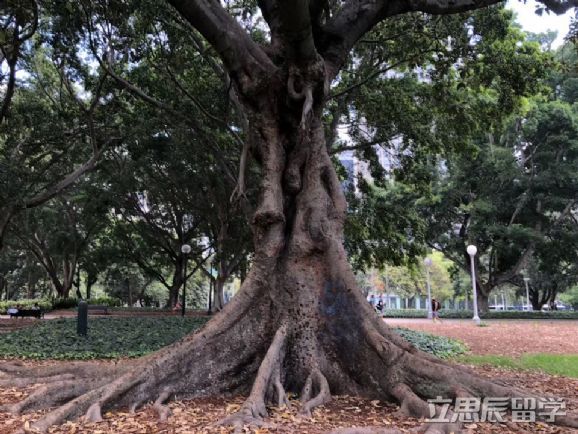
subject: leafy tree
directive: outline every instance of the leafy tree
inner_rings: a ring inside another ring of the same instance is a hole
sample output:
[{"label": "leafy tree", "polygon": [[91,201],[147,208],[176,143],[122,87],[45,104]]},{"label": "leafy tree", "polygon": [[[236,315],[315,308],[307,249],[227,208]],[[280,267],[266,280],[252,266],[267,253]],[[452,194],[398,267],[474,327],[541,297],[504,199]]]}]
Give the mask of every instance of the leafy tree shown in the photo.
[{"label": "leafy tree", "polygon": [[107,148],[120,140],[113,116],[116,107],[116,93],[109,87],[110,81],[102,70],[92,68],[90,59],[70,49],[78,41],[68,40],[69,50],[62,50],[63,36],[60,17],[51,15],[53,2],[5,1],[2,6],[2,38],[0,42],[0,62],[7,65],[8,76],[0,114],[0,181],[3,187],[0,192],[0,247],[10,222],[18,212],[39,206],[54,198],[93,169]]},{"label": "leafy tree", "polygon": [[[347,204],[326,146],[323,113],[332,82],[340,81],[340,72],[356,59],[352,52],[359,40],[370,36],[379,23],[395,23],[399,17],[423,13],[447,15],[488,6],[498,1],[394,1],[294,2],[269,0],[224,6],[212,0],[169,0],[183,20],[193,27],[189,32],[192,39],[202,35],[221,60],[248,121],[247,130],[252,155],[260,167],[261,191],[252,221],[255,250],[252,267],[238,295],[203,330],[143,360],[131,361],[79,371],[72,366],[69,371],[79,376],[72,399],[32,424],[33,428],[44,430],[62,420],[85,414],[89,420],[101,420],[101,409],[114,404],[135,406],[152,399],[162,418],[169,414],[162,403],[174,395],[187,396],[212,393],[252,391],[243,407],[224,422],[240,426],[260,422],[266,414],[266,397],[271,394],[280,405],[286,402],[285,388],[302,391],[304,414],[329,400],[332,393],[352,393],[397,400],[406,411],[416,416],[430,415],[425,399],[444,393],[509,397],[518,392],[426,356],[392,332],[371,310],[357,287],[342,241]],[[46,393],[44,389],[9,409],[17,411],[26,408],[51,406],[62,398],[59,393]],[[107,9],[117,15],[146,6],[128,1],[114,8],[115,2],[107,1]],[[115,38],[118,26],[131,26],[135,21],[121,18],[108,32],[113,46],[130,48]],[[543,1],[557,12],[570,8],[573,2]],[[576,417],[557,418],[557,423],[578,426]],[[39,381],[18,367],[23,383]],[[435,430],[456,431],[457,427],[439,427]],[[446,33],[435,40],[448,40]]]},{"label": "leafy tree", "polygon": [[[469,271],[469,258],[465,249],[468,244],[475,244],[478,249],[476,263],[479,306],[483,311],[487,309],[488,296],[494,288],[507,283],[520,282],[519,273],[534,255],[554,258],[554,252],[576,252],[576,227],[572,214],[576,208],[575,185],[576,144],[577,134],[575,117],[569,108],[558,102],[539,103],[522,118],[513,122],[514,131],[506,130],[501,144],[480,142],[476,158],[463,156],[450,160],[439,176],[434,196],[423,210],[429,220],[428,227],[432,246],[445,254],[464,270]],[[563,257],[557,257],[560,264]]]},{"label": "leafy tree", "polygon": [[85,183],[83,191],[77,191],[74,196],[62,196],[34,209],[27,212],[24,224],[14,230],[18,238],[42,266],[50,279],[57,297],[67,298],[73,285],[78,264],[89,242],[107,224],[106,215],[108,208],[108,201],[103,198],[103,193]]}]

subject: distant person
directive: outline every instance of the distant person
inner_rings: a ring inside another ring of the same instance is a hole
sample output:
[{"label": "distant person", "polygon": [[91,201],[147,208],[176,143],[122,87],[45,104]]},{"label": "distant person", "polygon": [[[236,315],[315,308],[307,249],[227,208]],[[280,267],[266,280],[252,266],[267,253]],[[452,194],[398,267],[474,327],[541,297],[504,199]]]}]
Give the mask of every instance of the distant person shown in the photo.
[{"label": "distant person", "polygon": [[557,306],[555,301],[550,301],[550,306],[549,306],[551,311],[555,311],[558,310]]},{"label": "distant person", "polygon": [[176,301],[178,302],[174,305],[172,310],[175,312],[177,312],[181,310],[182,309],[182,305],[181,305],[180,301]]},{"label": "distant person", "polygon": [[441,321],[439,317],[439,312],[441,309],[441,303],[434,298],[432,298],[431,302],[432,316],[433,322]]},{"label": "distant person", "polygon": [[383,312],[384,305],[382,300],[380,299],[376,305],[377,306],[375,306],[377,310],[381,315]]}]

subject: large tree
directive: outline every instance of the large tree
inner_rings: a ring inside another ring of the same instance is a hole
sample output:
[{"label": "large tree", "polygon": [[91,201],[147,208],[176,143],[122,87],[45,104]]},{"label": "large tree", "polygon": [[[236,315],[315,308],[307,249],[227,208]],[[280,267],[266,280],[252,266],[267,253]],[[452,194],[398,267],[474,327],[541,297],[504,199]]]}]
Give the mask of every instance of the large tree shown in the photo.
[{"label": "large tree", "polygon": [[[343,246],[342,236],[347,204],[327,149],[322,115],[329,92],[358,40],[382,22],[386,24],[408,13],[451,14],[494,5],[498,0],[349,0],[344,2],[259,0],[258,5],[269,30],[264,36],[261,25],[247,25],[245,12],[235,19],[236,8],[229,11],[216,0],[169,0],[179,13],[210,45],[219,54],[248,120],[251,152],[261,167],[261,195],[252,221],[255,249],[253,265],[238,295],[199,332],[145,358],[111,365],[79,364],[28,369],[18,365],[2,366],[15,377],[1,381],[14,386],[44,381],[47,385],[8,409],[16,412],[60,404],[31,426],[42,431],[56,423],[85,414],[89,420],[100,420],[102,409],[117,405],[135,408],[150,400],[162,419],[169,415],[163,402],[175,397],[250,392],[240,411],[223,421],[232,424],[262,423],[269,399],[280,405],[286,402],[286,390],[301,392],[303,414],[328,401],[332,394],[353,394],[397,401],[408,415],[429,416],[427,398],[475,396],[507,397],[528,394],[486,380],[461,367],[453,366],[420,352],[393,332],[374,313],[358,289]],[[574,1],[542,0],[557,13],[574,6]],[[429,433],[457,431],[455,426],[435,424],[426,428]],[[571,416],[557,418],[558,423],[578,427],[578,419]]]}]

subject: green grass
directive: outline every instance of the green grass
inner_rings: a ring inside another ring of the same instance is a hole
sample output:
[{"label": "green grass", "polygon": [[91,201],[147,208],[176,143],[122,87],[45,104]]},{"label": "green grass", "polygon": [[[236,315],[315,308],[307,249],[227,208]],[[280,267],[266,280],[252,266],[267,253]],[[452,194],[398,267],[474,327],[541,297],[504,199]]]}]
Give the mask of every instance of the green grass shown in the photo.
[{"label": "green grass", "polygon": [[75,359],[79,360],[127,357],[137,357],[150,353],[170,344],[203,325],[208,318],[184,318],[173,316],[167,317],[89,318],[89,330],[87,336],[77,336],[76,331],[76,318],[39,321],[37,325],[9,333],[0,335],[0,355],[3,357],[68,360]]},{"label": "green grass", "polygon": [[542,354],[526,354],[518,358],[514,358],[505,356],[491,355],[461,355],[455,359],[457,362],[478,365],[490,365],[502,368],[524,370],[538,370],[550,374],[578,378],[578,354],[568,355]]}]

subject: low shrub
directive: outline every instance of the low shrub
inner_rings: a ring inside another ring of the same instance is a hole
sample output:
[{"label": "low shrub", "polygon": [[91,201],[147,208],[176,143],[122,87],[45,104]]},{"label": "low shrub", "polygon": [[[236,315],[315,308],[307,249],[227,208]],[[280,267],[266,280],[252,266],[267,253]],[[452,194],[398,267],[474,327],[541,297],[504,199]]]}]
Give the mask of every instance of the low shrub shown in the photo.
[{"label": "low shrub", "polygon": [[76,298],[68,297],[66,298],[53,298],[52,301],[52,309],[56,310],[57,309],[67,309],[77,307],[78,303],[78,299]]},{"label": "low shrub", "polygon": [[19,305],[24,309],[31,309],[37,303],[43,311],[47,311],[51,310],[52,306],[52,302],[50,300],[42,299],[21,299],[23,300],[10,301],[0,301],[0,314],[5,315],[7,314],[7,309]]},{"label": "low shrub", "polygon": [[[578,319],[578,312],[574,311],[491,311],[486,313],[480,314],[480,318],[485,319]],[[427,311],[418,309],[386,309],[383,313],[383,317],[388,318],[427,318]],[[442,309],[439,317],[449,319],[469,319],[473,317],[473,312],[470,310],[448,310]]]},{"label": "low shrub", "polygon": [[93,305],[106,305],[110,307],[119,307],[123,305],[122,300],[112,297],[100,297],[96,298],[92,298],[88,300],[87,301],[88,304]]},{"label": "low shrub", "polygon": [[398,333],[405,339],[421,350],[429,353],[441,358],[447,358],[456,356],[465,353],[467,350],[467,346],[460,341],[446,337],[438,336],[423,332],[402,328],[393,328]]}]

